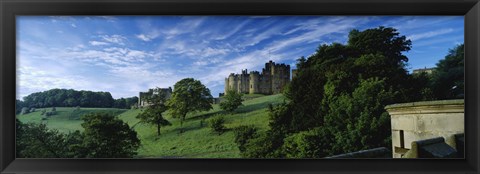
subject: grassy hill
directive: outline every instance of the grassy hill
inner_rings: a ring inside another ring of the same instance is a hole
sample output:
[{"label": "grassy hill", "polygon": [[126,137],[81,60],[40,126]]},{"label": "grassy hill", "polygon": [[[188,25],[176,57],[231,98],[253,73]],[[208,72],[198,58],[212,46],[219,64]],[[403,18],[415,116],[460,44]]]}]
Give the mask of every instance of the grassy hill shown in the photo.
[{"label": "grassy hill", "polygon": [[[160,136],[157,136],[156,127],[152,125],[144,124],[140,124],[138,119],[134,118],[143,110],[139,109],[128,110],[104,108],[96,109],[98,111],[106,111],[119,113],[118,117],[123,120],[137,131],[140,140],[142,144],[138,151],[138,158],[240,158],[238,147],[234,142],[234,137],[232,129],[241,125],[253,125],[261,131],[265,131],[268,127],[268,116],[267,107],[270,103],[274,104],[283,102],[283,95],[272,95],[268,96],[258,95],[246,95],[246,99],[240,107],[232,114],[225,113],[219,108],[218,104],[213,105],[213,110],[205,112],[200,112],[187,115],[186,120],[183,125],[184,133],[180,133],[180,119],[172,118],[166,113],[165,118],[169,120],[172,124],[171,126],[162,127]],[[46,123],[51,128],[58,129],[63,132],[67,132],[73,130],[81,130],[81,120],[74,120],[68,119],[74,108],[57,108],[58,114],[48,119]],[[225,124],[228,130],[223,135],[213,134],[208,126],[208,118],[223,115],[226,121]],[[19,117],[22,122],[28,121],[41,122],[40,109],[37,112],[24,115]],[[95,109],[87,108],[81,109],[93,113]]]},{"label": "grassy hill", "polygon": [[23,115],[17,115],[17,117],[21,122],[26,123],[32,122],[33,123],[43,123],[47,125],[51,129],[56,129],[61,132],[66,133],[71,132],[77,130],[82,130],[84,129],[80,126],[83,121],[79,118],[83,115],[90,113],[105,112],[110,113],[114,115],[118,115],[128,110],[127,109],[105,108],[81,108],[77,111],[75,111],[75,108],[67,107],[56,107],[56,114],[49,117],[45,120],[42,120],[43,115],[41,115],[43,109],[46,109],[46,111],[51,111],[53,108],[37,108],[35,112],[33,112]]}]

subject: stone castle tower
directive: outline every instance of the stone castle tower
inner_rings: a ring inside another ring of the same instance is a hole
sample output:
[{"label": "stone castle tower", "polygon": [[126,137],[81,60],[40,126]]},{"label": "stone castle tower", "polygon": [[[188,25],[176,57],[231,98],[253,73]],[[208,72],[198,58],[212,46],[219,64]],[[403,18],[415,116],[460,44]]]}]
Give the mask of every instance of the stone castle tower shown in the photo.
[{"label": "stone castle tower", "polygon": [[240,93],[259,94],[275,94],[279,93],[283,90],[284,86],[290,82],[290,65],[280,64],[275,64],[275,62],[270,61],[265,64],[265,68],[263,68],[261,73],[257,71],[251,71],[249,74],[246,69],[242,70],[242,74],[237,74],[231,73],[225,80],[225,93],[229,90],[234,90]]}]

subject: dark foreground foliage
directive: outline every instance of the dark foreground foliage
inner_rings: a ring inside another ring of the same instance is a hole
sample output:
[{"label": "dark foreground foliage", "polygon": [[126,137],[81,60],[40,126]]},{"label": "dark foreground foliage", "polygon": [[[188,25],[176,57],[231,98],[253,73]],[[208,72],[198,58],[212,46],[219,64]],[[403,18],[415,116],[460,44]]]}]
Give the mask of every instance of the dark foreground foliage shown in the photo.
[{"label": "dark foreground foliage", "polygon": [[45,124],[21,123],[17,118],[16,129],[16,154],[18,158],[129,158],[134,156],[140,145],[140,141],[137,137],[137,133],[130,128],[127,124],[112,115],[101,113],[87,114],[82,118],[84,122],[82,125],[84,132],[77,131],[66,134],[61,133],[56,130],[51,130],[47,128]]},{"label": "dark foreground foliage", "polygon": [[[244,138],[237,142],[244,157],[263,158],[316,158],[379,147],[391,147],[390,128],[390,118],[384,107],[390,104],[436,99],[461,98],[463,94],[463,45],[451,50],[446,59],[439,62],[436,69],[432,75],[424,74],[410,74],[406,69],[408,58],[402,53],[411,49],[411,41],[402,36],[393,28],[379,27],[362,31],[352,30],[349,35],[348,43],[344,45],[338,43],[320,45],[314,54],[307,58],[302,57],[297,60],[297,75],[283,93],[288,99],[285,103],[269,107],[270,119],[270,130],[264,133],[257,133]],[[242,138],[240,133],[236,138]]]}]

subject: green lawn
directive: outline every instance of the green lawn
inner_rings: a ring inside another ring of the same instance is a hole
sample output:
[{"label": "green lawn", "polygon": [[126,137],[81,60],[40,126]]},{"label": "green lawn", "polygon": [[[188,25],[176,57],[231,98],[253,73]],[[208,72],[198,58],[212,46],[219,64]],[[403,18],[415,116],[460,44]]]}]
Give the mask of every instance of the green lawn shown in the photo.
[{"label": "green lawn", "polygon": [[[26,123],[32,122],[35,123],[43,123],[47,125],[51,129],[56,129],[61,132],[66,133],[77,130],[84,130],[81,126],[82,121],[80,118],[81,116],[89,113],[104,112],[110,113],[114,115],[118,115],[128,110],[127,109],[105,108],[81,108],[77,111],[75,111],[75,108],[67,107],[57,107],[56,110],[57,114],[49,117],[45,120],[42,120],[43,115],[41,115],[41,112],[44,108],[38,108],[37,108],[35,112],[23,115],[17,115],[17,117],[21,122]],[[45,108],[49,112],[52,108]]]},{"label": "green lawn", "polygon": [[[283,102],[283,96],[279,94],[267,96],[259,95],[246,95],[247,98],[234,114],[223,113],[217,104],[213,106],[213,110],[189,114],[186,119],[183,125],[184,133],[180,133],[180,123],[179,119],[171,118],[167,113],[164,117],[171,122],[172,126],[162,127],[160,136],[157,136],[156,127],[152,125],[138,124],[139,120],[135,118],[142,111],[141,109],[123,110],[99,109],[98,110],[114,111],[122,112],[117,116],[134,128],[137,132],[142,144],[138,151],[138,158],[175,158],[179,157],[192,158],[240,158],[238,147],[234,142],[234,137],[232,129],[241,125],[254,125],[261,131],[265,131],[268,127],[268,116],[267,107],[270,103],[274,104]],[[52,117],[47,120],[47,125],[51,128],[57,129],[63,132],[75,130],[81,130],[81,120],[70,120],[69,117],[74,108],[57,108],[59,114]],[[207,124],[209,118],[213,117],[223,115],[226,121],[225,125],[228,130],[221,135],[212,133]],[[40,110],[34,113],[23,115],[19,117],[22,122],[28,121],[41,122]],[[86,111],[91,108],[85,108]]]}]

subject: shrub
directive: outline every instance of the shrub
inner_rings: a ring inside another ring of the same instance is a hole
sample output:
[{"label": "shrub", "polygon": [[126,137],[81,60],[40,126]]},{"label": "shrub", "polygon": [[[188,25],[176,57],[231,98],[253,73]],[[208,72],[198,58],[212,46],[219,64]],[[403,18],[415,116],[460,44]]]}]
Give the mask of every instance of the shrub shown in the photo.
[{"label": "shrub", "polygon": [[30,110],[30,114],[32,112],[34,112],[37,110],[35,108],[31,108]]},{"label": "shrub", "polygon": [[238,107],[242,105],[242,100],[243,102],[242,95],[242,94],[237,92],[233,90],[229,90],[231,91],[227,91],[227,93],[224,97],[225,101],[221,102],[220,104],[220,108],[225,111],[230,112],[230,113],[237,109]]},{"label": "shrub", "polygon": [[225,125],[224,127],[225,120],[223,116],[219,116],[219,117],[212,118],[209,122],[209,125],[213,133],[214,132],[215,132],[219,134],[219,135],[223,133],[226,129]]},{"label": "shrub", "polygon": [[46,112],[45,114],[48,118],[48,116],[56,115],[56,111],[48,111],[50,112]]},{"label": "shrub", "polygon": [[41,115],[45,115],[46,113],[46,109],[44,109],[41,111]]},{"label": "shrub", "polygon": [[257,130],[253,125],[245,125],[237,127],[233,130],[235,137],[235,143],[237,144],[240,151],[243,152],[245,151],[245,145],[248,141],[256,136]]},{"label": "shrub", "polygon": [[260,133],[254,138],[247,141],[245,145],[245,151],[240,153],[242,156],[246,158],[284,158],[285,155],[282,153],[281,148],[283,144],[284,135],[278,133],[276,132],[268,131],[266,132]]},{"label": "shrub", "polygon": [[54,107],[53,106],[51,111],[53,112],[56,112],[56,108]]},{"label": "shrub", "polygon": [[305,131],[294,134],[284,139],[284,143],[282,147],[283,152],[286,158],[319,158],[327,156],[334,155],[328,152],[331,147],[329,143],[333,141],[333,134],[329,133],[327,129],[319,127],[309,131]]}]

